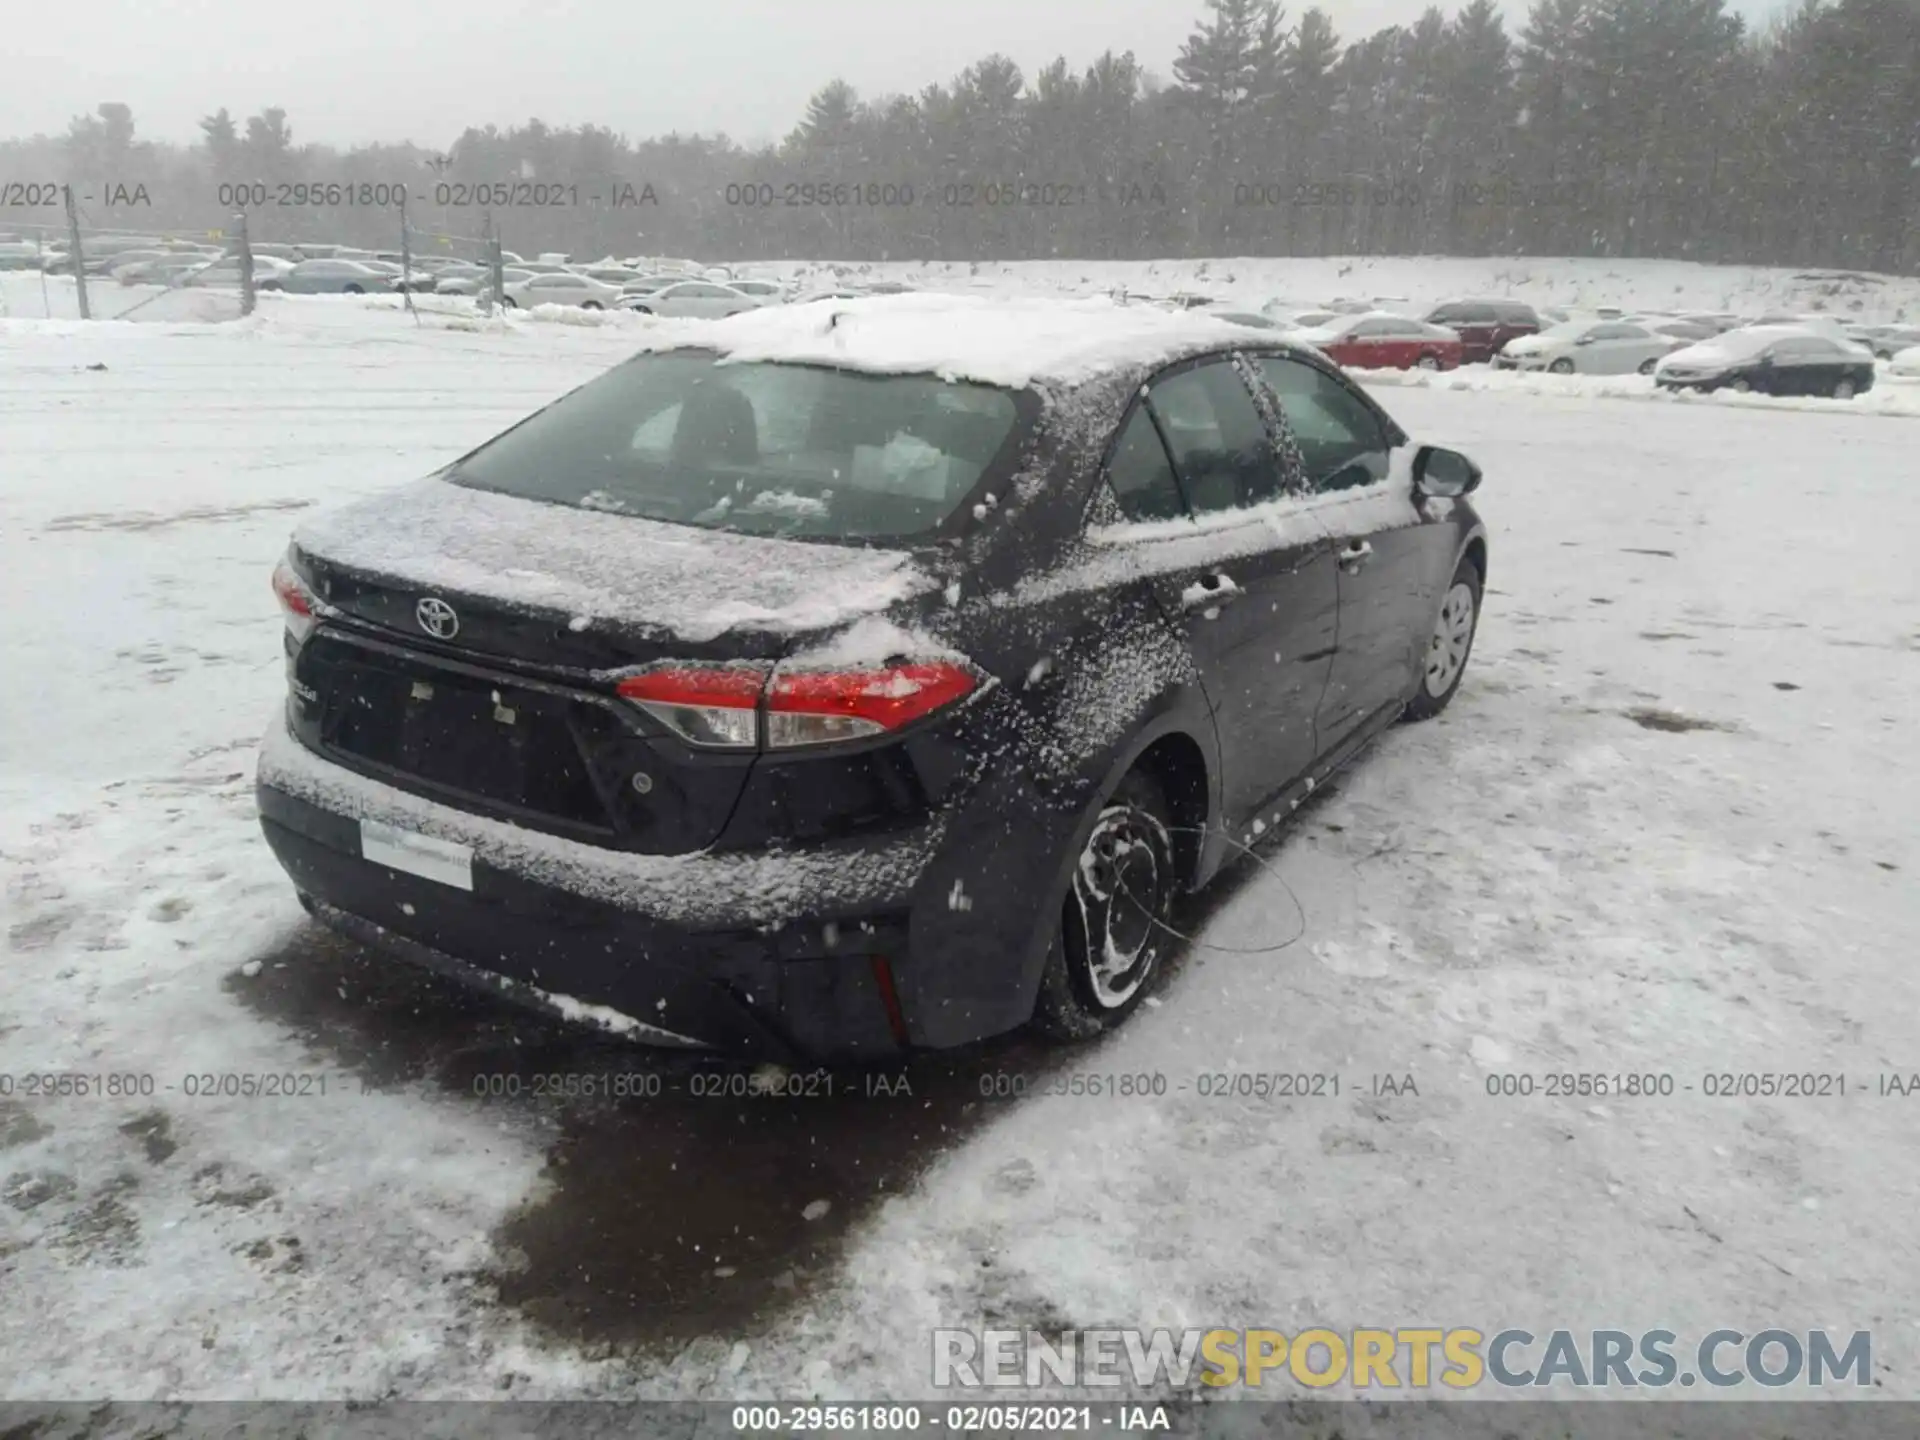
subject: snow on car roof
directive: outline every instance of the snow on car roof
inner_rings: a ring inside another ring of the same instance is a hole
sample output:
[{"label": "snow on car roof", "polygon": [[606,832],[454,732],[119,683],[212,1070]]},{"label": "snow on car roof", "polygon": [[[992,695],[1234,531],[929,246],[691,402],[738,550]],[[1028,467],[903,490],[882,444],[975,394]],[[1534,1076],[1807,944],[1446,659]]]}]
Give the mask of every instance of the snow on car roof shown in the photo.
[{"label": "snow on car roof", "polygon": [[1008,298],[914,293],[815,302],[759,309],[716,322],[663,322],[640,348],[653,351],[684,347],[716,349],[728,360],[818,364],[875,373],[923,373],[1011,388],[1024,388],[1040,380],[1071,385],[1122,368],[1155,364],[1208,348],[1248,343],[1247,329],[1202,313],[1114,303],[1111,299]]}]

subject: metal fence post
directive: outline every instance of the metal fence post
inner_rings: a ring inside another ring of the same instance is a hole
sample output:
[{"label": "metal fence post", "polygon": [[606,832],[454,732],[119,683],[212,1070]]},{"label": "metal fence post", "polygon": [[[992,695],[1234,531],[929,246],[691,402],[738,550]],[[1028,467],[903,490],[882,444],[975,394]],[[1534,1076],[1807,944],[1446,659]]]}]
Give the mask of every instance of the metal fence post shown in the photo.
[{"label": "metal fence post", "polygon": [[246,215],[244,211],[235,214],[234,221],[237,233],[237,247],[236,256],[239,264],[241,291],[241,312],[243,317],[254,313],[256,302],[253,259],[250,244]]},{"label": "metal fence post", "polygon": [[80,319],[87,320],[91,318],[89,299],[84,268],[84,254],[77,212],[71,187],[63,184],[62,189],[69,239],[69,260],[76,282],[76,292]]}]

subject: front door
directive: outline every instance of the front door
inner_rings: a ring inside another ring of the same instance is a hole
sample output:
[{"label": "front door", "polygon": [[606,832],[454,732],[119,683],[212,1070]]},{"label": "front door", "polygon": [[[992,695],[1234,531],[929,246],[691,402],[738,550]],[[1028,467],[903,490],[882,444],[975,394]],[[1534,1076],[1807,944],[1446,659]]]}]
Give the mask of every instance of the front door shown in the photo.
[{"label": "front door", "polygon": [[1308,503],[1333,539],[1339,600],[1336,652],[1316,718],[1317,741],[1322,754],[1338,747],[1385,711],[1397,708],[1411,696],[1450,554],[1446,527],[1424,524],[1410,494],[1381,494],[1376,488],[1389,478],[1391,447],[1388,431],[1375,411],[1344,379],[1296,357],[1266,356],[1258,361],[1259,370],[1297,439],[1314,498]]}]

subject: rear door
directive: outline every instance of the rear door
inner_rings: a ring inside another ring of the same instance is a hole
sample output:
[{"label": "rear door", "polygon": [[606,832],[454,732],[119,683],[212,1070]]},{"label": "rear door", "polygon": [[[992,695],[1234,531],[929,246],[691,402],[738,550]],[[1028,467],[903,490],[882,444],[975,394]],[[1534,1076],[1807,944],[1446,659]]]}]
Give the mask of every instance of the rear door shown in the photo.
[{"label": "rear door", "polygon": [[1319,747],[1313,723],[1331,666],[1338,599],[1331,543],[1316,520],[1248,510],[1283,495],[1287,477],[1276,445],[1234,361],[1219,356],[1157,377],[1125,422],[1107,474],[1110,488],[1126,522],[1112,533],[1141,572],[1150,578],[1164,615],[1188,643],[1213,715],[1220,748],[1223,810],[1236,824],[1309,768]]},{"label": "rear door", "polygon": [[1258,369],[1299,443],[1307,479],[1332,537],[1337,568],[1338,609],[1337,648],[1315,721],[1320,753],[1333,750],[1389,707],[1397,708],[1412,692],[1421,645],[1426,641],[1445,568],[1452,563],[1447,526],[1411,522],[1419,518],[1409,495],[1403,505],[1373,501],[1344,514],[1338,499],[1343,492],[1379,484],[1389,478],[1392,448],[1399,438],[1348,381],[1300,358],[1272,355],[1259,358]]}]

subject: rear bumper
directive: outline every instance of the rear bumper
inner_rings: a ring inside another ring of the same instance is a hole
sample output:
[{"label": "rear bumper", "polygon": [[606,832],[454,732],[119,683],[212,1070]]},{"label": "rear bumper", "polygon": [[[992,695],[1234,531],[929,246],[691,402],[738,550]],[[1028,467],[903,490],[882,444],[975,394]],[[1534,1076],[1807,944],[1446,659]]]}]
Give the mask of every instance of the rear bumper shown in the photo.
[{"label": "rear bumper", "polygon": [[[262,748],[256,790],[262,828],[272,850],[317,918],[363,942],[499,995],[649,1043],[698,1046],[779,1059],[859,1061],[970,1041],[1015,1027],[1031,1012],[1032,996],[1019,945],[1023,896],[978,916],[955,912],[947,897],[963,870],[978,870],[979,847],[950,816],[874,839],[754,854],[645,855],[582,844],[453,809],[346,770],[305,748],[276,720]],[[361,820],[380,822],[471,848],[471,889],[397,870],[362,856]],[[976,921],[1010,929],[985,934]]]},{"label": "rear bumper", "polygon": [[[878,843],[777,855],[654,857],[578,844],[460,812],[358,776],[305,749],[277,722],[262,751],[256,791],[264,836],[316,917],[355,938],[441,973],[643,1042],[699,1046],[780,1059],[880,1058],[906,1049],[874,958],[885,958],[888,974],[904,961],[913,889],[938,839],[938,825]],[[363,859],[360,820],[377,820],[472,848],[471,890]]]}]

